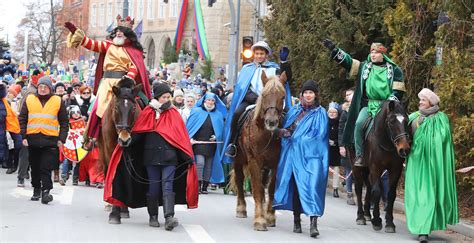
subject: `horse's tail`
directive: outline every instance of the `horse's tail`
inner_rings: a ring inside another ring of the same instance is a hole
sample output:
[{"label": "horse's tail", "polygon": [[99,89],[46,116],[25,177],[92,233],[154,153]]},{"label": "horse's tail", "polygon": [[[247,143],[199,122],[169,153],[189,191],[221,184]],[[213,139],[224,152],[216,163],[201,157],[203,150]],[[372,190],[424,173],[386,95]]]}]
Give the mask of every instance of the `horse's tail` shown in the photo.
[{"label": "horse's tail", "polygon": [[[237,188],[236,175],[234,169],[232,169],[229,173],[229,178],[230,176],[229,182],[227,186],[227,190],[230,191],[231,191],[235,194],[237,194]],[[250,172],[248,168],[248,166],[244,166],[244,182],[245,184],[245,179],[250,179]]]}]

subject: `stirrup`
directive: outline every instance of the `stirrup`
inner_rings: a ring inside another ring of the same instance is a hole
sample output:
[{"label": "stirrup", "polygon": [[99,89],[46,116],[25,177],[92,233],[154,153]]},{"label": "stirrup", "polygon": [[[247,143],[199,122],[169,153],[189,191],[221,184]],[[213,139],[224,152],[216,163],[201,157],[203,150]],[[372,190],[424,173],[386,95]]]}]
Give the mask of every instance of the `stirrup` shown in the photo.
[{"label": "stirrup", "polygon": [[237,147],[233,144],[229,144],[229,145],[226,149],[225,155],[229,157],[235,158],[236,156],[237,151]]}]

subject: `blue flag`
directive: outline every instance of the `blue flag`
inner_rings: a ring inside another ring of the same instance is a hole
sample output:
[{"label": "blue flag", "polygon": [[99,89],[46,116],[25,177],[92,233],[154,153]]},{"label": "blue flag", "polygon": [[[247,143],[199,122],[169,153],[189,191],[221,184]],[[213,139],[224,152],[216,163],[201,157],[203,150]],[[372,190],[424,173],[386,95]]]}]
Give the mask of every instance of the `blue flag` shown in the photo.
[{"label": "blue flag", "polygon": [[112,21],[112,23],[108,26],[106,30],[108,32],[106,33],[111,33],[113,31],[114,27],[113,28],[114,24],[114,21]]},{"label": "blue flag", "polygon": [[138,39],[140,39],[141,36],[143,31],[142,28],[143,30],[143,20],[141,20],[138,24],[134,30],[134,31],[136,34]]}]

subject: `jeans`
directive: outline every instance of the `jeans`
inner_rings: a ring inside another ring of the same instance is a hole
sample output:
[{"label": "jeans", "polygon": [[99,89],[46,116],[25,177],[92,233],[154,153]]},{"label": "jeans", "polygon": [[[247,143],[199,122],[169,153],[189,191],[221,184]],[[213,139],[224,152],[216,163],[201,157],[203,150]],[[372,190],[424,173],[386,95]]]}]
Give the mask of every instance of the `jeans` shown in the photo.
[{"label": "jeans", "polygon": [[196,163],[198,178],[199,181],[204,181],[209,182],[211,176],[212,168],[213,156],[196,155]]},{"label": "jeans", "polygon": [[153,197],[158,197],[161,195],[165,196],[173,193],[174,173],[175,175],[176,166],[174,165],[165,166],[159,165],[150,165],[145,167],[150,181],[148,192],[148,196]]},{"label": "jeans", "polygon": [[[68,172],[72,169],[73,163],[66,159],[61,163],[61,175],[62,179],[66,181]],[[73,177],[74,179],[79,178],[79,168],[80,164],[78,163],[76,163],[73,170]]]}]

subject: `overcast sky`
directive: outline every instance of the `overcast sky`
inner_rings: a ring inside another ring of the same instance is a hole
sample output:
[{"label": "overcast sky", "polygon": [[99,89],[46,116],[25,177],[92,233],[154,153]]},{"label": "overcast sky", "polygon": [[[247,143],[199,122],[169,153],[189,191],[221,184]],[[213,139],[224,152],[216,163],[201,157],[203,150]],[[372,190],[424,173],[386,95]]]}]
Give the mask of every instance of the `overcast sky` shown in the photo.
[{"label": "overcast sky", "polygon": [[14,37],[17,31],[17,27],[21,19],[25,16],[26,10],[23,4],[29,2],[29,0],[0,0],[0,17],[1,15],[0,27],[4,29],[0,32],[0,36],[6,40],[8,34],[8,39],[11,45],[12,41],[14,41]]}]

